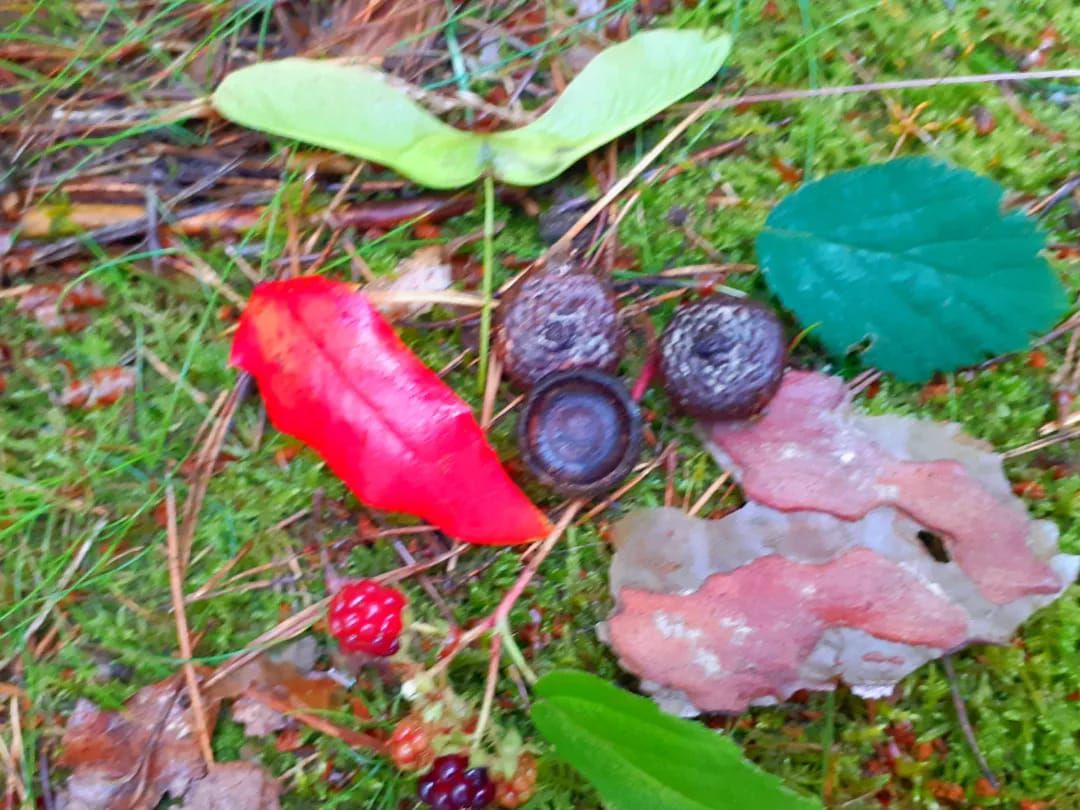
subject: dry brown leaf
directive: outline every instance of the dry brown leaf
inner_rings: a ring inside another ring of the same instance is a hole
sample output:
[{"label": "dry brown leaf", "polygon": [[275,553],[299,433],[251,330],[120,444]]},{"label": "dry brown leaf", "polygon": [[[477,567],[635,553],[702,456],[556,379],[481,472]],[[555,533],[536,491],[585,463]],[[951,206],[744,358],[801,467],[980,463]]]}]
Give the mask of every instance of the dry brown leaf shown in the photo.
[{"label": "dry brown leaf", "polygon": [[[174,677],[139,690],[119,712],[103,711],[86,700],[80,700],[69,718],[61,743],[63,752],[57,764],[72,771],[65,788],[56,799],[59,810],[152,810],[166,793],[175,798],[182,796],[191,782],[207,773],[194,732],[194,722],[180,678]],[[213,728],[219,706],[218,701],[205,701],[208,723]]]},{"label": "dry brown leaf", "polygon": [[258,764],[240,761],[216,764],[203,779],[195,783],[185,798],[180,810],[278,810],[280,787],[276,780]]},{"label": "dry brown leaf", "polygon": [[86,378],[74,381],[68,385],[60,395],[60,404],[70,407],[89,410],[115,403],[126,393],[134,388],[136,380],[135,372],[127,367],[114,366],[95,369]]},{"label": "dry brown leaf", "polygon": [[107,302],[104,293],[95,283],[88,281],[83,281],[69,286],[57,282],[34,285],[22,295],[17,306],[17,312],[31,314],[43,326],[51,332],[76,332],[86,327],[92,321],[89,316],[76,310],[101,307]]},{"label": "dry brown leaf", "polygon": [[233,718],[244,725],[246,734],[253,737],[262,736],[294,726],[295,722],[285,714],[267,704],[288,706],[301,712],[324,711],[336,708],[344,703],[345,693],[340,683],[325,673],[311,671],[315,656],[309,654],[310,646],[302,640],[285,648],[275,657],[263,654],[231,673],[208,690],[208,696],[218,700],[235,698],[232,713]]},{"label": "dry brown leaf", "polygon": [[[942,653],[969,643],[1007,641],[1020,623],[1039,608],[1053,601],[1076,576],[1080,558],[1055,553],[1051,535],[1041,551],[1059,579],[1058,594],[1032,594],[1002,606],[986,599],[957,564],[934,561],[919,539],[920,526],[894,509],[883,507],[854,522],[815,512],[781,512],[754,502],[719,520],[700,520],[673,508],[635,510],[614,525],[611,537],[616,548],[609,581],[619,607],[603,629],[625,667],[644,679],[643,685],[665,709],[682,715],[708,711],[740,711],[751,705],[775,703],[799,689],[830,690],[841,677],[857,693],[871,698],[887,695],[901,678]],[[847,557],[846,574],[853,585],[867,584],[864,602],[855,599],[826,567]],[[761,618],[762,600],[780,610],[771,622]],[[951,618],[962,618],[960,629],[929,638],[925,634],[944,633]],[[891,605],[891,625],[871,611]],[[857,550],[871,551],[876,559],[854,559],[848,555]],[[765,560],[792,562],[781,570]],[[833,583],[831,590],[823,590],[825,580]],[[878,623],[868,628],[868,615]]]},{"label": "dry brown leaf", "polygon": [[1000,460],[987,445],[962,434],[957,426],[895,416],[867,417],[854,412],[842,379],[812,372],[789,372],[761,419],[703,425],[710,449],[721,464],[736,475],[748,498],[784,511],[822,511],[853,521],[882,506],[892,506],[941,537],[951,556],[988,599],[1003,604],[1034,593],[1054,594],[1061,588],[1058,578],[1035,548],[1043,532],[1028,515],[1022,501],[1012,494]]},{"label": "dry brown leaf", "polygon": [[[401,261],[392,275],[377,279],[369,284],[365,289],[377,292],[413,292],[417,293],[446,291],[452,284],[452,269],[450,263],[445,259],[441,246],[424,246],[410,256]],[[392,322],[408,317],[413,317],[429,311],[433,305],[429,303],[377,303],[378,307],[385,317]]]},{"label": "dry brown leaf", "polygon": [[143,205],[95,203],[75,203],[68,206],[40,206],[27,210],[20,219],[19,226],[20,235],[27,238],[41,238],[99,228],[137,220],[146,216],[146,209]]}]

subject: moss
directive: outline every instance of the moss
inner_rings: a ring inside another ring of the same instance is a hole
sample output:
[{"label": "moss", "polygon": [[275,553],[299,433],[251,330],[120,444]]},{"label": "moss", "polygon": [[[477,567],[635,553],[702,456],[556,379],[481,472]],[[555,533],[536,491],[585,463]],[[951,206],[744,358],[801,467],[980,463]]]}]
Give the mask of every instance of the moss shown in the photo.
[{"label": "moss", "polygon": [[[235,379],[226,364],[230,323],[218,320],[219,294],[180,275],[152,275],[146,262],[113,261],[102,254],[84,269],[106,288],[110,303],[86,332],[51,336],[0,300],[0,341],[18,352],[0,403],[0,622],[4,650],[16,648],[35,723],[24,726],[27,752],[59,734],[55,723],[81,696],[115,708],[140,687],[176,671],[175,627],[171,616],[163,535],[155,517],[168,476],[183,500],[189,482],[175,471],[191,454],[208,410],[139,358],[140,388],[118,406],[90,413],[63,410],[49,397],[67,381],[62,359],[79,375],[148,348],[211,399]],[[899,153],[929,153],[994,177],[1016,193],[1045,194],[1062,180],[1077,148],[1075,134],[1058,141],[1032,130],[993,86],[966,86],[754,106],[706,116],[664,160],[676,164],[697,150],[736,137],[750,138],[741,153],[685,169],[667,182],[641,184],[641,199],[619,230],[623,245],[638,261],[631,274],[708,261],[755,262],[753,241],[771,207],[789,191],[772,161],[805,168],[809,178],[889,157],[898,142],[893,102],[907,115],[923,100],[929,103],[916,120],[932,133],[932,146],[908,137]],[[925,3],[814,3],[808,29],[793,5],[722,0],[674,11],[676,24],[741,24],[731,70],[762,86],[808,87],[812,59],[821,85],[1008,69],[1010,52],[1033,48],[1050,23],[1062,34],[1054,64],[1068,64],[1080,26],[1080,7],[1065,0],[1037,4]],[[203,586],[251,540],[255,541],[237,571],[299,555],[299,581],[273,567],[254,590],[226,593],[191,605],[188,618],[201,635],[196,656],[212,663],[238,651],[287,613],[322,595],[321,570],[304,546],[350,536],[357,505],[313,454],[302,450],[282,466],[277,457],[292,441],[266,429],[253,398],[241,407],[225,447],[229,460],[212,481],[198,525],[187,589]],[[1080,758],[1080,591],[1076,588],[1024,625],[1013,646],[974,648],[957,656],[956,669],[984,753],[1005,784],[999,796],[978,799],[982,807],[1016,807],[1021,799],[1054,800],[1058,808],[1080,807],[1075,765]],[[980,773],[961,736],[942,669],[933,663],[905,680],[896,705],[878,704],[872,720],[866,704],[842,691],[836,702],[831,798],[846,807],[875,806],[871,796],[887,781],[864,768],[892,723],[909,722],[919,740],[946,739],[948,753],[904,765],[901,806],[936,807],[931,780],[957,783],[971,793]],[[576,531],[553,553],[511,618],[518,630],[535,625],[544,645],[524,647],[537,671],[574,666],[629,683],[593,630],[609,609],[603,524],[632,506],[661,504],[666,481],[663,470],[654,472],[602,517]],[[926,398],[920,388],[885,379],[865,409],[953,421],[1003,450],[1028,442],[1053,415],[1051,373],[1063,362],[1064,342],[1045,346],[1046,368],[1034,368],[1022,354],[978,373],[953,375],[943,395]],[[305,757],[275,751],[272,741],[247,739],[227,715],[218,725],[214,752],[224,760],[254,753],[277,774],[289,773],[285,807],[396,807],[414,788],[388,766],[317,732],[302,732]],[[820,792],[827,701],[812,695],[807,702],[751,711],[734,731],[750,756],[803,790]],[[1065,550],[1080,553],[1080,489],[1074,451],[1061,445],[1009,461],[1009,478],[1039,483],[1046,494],[1028,498],[1032,514],[1057,521]],[[520,568],[513,550],[470,549],[457,564],[474,573],[446,596],[459,623],[488,613]],[[718,473],[685,419],[671,415],[663,394],[653,389],[644,399],[660,441],[680,443],[676,499],[693,501]],[[63,643],[40,659],[22,646],[22,633],[56,591],[78,545],[96,531],[91,549],[53,614]],[[541,787],[530,808],[598,807],[597,798],[566,765],[547,754],[541,759]],[[535,224],[515,208],[499,207],[498,255],[531,258],[542,252]],[[440,368],[462,351],[463,331],[404,330],[403,336],[428,364]],[[1017,100],[1050,132],[1073,133],[1076,113],[1044,93],[1020,86]],[[387,272],[421,244],[406,228],[359,247],[375,272]],[[265,262],[285,252],[284,213],[299,206],[302,178],[292,174],[272,208]],[[487,661],[483,648],[461,655],[452,672],[458,689],[478,700]],[[372,574],[400,564],[388,543],[352,550],[347,573]],[[48,78],[20,70],[20,81],[40,81],[43,95],[105,74],[106,60],[90,59],[83,69]],[[239,291],[249,286],[220,248],[193,240],[182,248],[203,258]],[[281,519],[310,507],[314,491],[355,511],[345,518],[304,519],[281,531]],[[58,43],[85,36],[71,4],[53,3],[45,20]],[[498,686],[500,720],[531,734],[515,684],[504,678]],[[858,363],[827,358],[811,334],[796,353],[797,364],[853,374]],[[663,124],[624,139],[620,160],[623,171],[663,134]],[[401,712],[392,690],[373,685],[362,694],[376,718]],[[218,36],[262,28],[256,9],[223,17]],[[474,369],[462,366],[447,380],[474,405],[478,404]],[[420,617],[436,621],[442,615],[416,582],[405,584]],[[482,222],[478,210],[444,225],[444,239],[476,231]],[[973,105],[985,106],[997,123],[990,135],[979,135],[969,121]],[[492,439],[505,457],[513,454],[511,416],[498,424]],[[756,272],[731,276],[731,285],[767,296]],[[684,208],[697,245],[667,219],[674,206]],[[1052,240],[1068,240],[1061,209],[1045,220]],[[1055,264],[1075,295],[1080,286],[1077,267]],[[620,370],[629,379],[642,363],[637,345]],[[325,272],[348,274],[346,258],[333,256]],[[713,191],[738,197],[719,209],[707,199]],[[658,326],[669,316],[673,303],[650,311]],[[130,37],[149,36],[150,24],[133,28]],[[578,168],[565,181],[590,184]],[[85,139],[57,149],[93,148]],[[546,507],[556,503],[532,488]]]}]

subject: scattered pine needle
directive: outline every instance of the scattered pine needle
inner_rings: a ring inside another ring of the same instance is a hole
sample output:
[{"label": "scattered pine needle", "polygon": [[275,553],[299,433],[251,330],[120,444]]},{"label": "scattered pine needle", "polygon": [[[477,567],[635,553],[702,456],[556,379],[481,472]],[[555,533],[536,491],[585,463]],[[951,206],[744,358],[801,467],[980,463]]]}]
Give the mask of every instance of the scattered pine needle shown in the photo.
[{"label": "scattered pine needle", "polygon": [[190,634],[186,614],[183,590],[181,557],[177,522],[175,496],[172,487],[168,484],[165,491],[168,555],[170,586],[180,654],[183,660],[182,668],[190,700],[199,747],[207,767],[212,767],[214,760],[210,739],[210,730],[197,676],[192,659],[193,655]]}]

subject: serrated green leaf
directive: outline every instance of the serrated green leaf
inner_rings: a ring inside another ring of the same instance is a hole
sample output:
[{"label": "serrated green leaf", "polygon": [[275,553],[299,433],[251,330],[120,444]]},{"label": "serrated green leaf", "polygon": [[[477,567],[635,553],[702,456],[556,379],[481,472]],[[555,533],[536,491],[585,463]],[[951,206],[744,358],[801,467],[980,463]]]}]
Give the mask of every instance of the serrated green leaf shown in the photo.
[{"label": "serrated green leaf", "polygon": [[544,676],[535,687],[536,701],[530,717],[545,738],[599,790],[606,804],[614,810],[745,810],[810,810],[821,806],[815,801],[803,798],[786,789],[779,780],[747,761],[733,741],[696,723],[664,714],[648,699],[630,694],[597,677],[581,672],[557,672]]},{"label": "serrated green leaf", "polygon": [[1050,327],[1066,308],[1065,291],[1039,252],[1044,242],[1034,221],[1020,212],[1002,213],[1003,189],[990,179],[926,158],[906,158],[832,175],[803,187],[776,206],[756,244],[766,280],[784,304],[838,356],[868,337],[872,343],[865,354],[866,362],[910,381],[926,380],[936,371],[951,371],[1026,346],[1032,334]]},{"label": "serrated green leaf", "polygon": [[450,127],[413,101],[404,90],[389,83],[383,73],[363,66],[296,58],[260,63],[229,74],[212,95],[213,106],[225,117],[248,127],[302,141],[386,165],[419,184],[435,188],[454,188],[474,182],[484,170],[483,143],[475,135]]},{"label": "serrated green leaf", "polygon": [[448,126],[412,100],[404,89],[390,84],[384,74],[372,68],[296,58],[258,64],[229,74],[212,96],[213,105],[226,118],[252,128],[314,144],[386,165],[418,183],[438,189],[468,185],[489,170],[501,181],[528,186],[551,179],[590,151],[639,124],[698,87],[718,70],[730,50],[730,37],[691,30],[660,29],[639,34],[597,55],[544,115],[521,129],[492,134],[470,133]]},{"label": "serrated green leaf", "polygon": [[730,36],[697,30],[656,29],[639,34],[596,55],[544,115],[520,129],[490,135],[496,177],[516,185],[533,185],[552,179],[589,152],[638,125],[696,89],[719,70],[731,49]]}]

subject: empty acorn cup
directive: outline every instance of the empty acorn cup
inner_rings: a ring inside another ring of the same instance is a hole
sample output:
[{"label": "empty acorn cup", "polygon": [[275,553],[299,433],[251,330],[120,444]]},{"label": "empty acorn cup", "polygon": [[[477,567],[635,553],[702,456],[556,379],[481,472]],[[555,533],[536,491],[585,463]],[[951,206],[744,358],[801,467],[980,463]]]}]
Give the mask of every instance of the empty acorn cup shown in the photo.
[{"label": "empty acorn cup", "polygon": [[590,497],[609,491],[625,478],[639,457],[642,444],[642,426],[640,412],[621,382],[609,374],[593,369],[576,369],[553,373],[543,378],[530,392],[518,421],[518,443],[524,462],[539,481],[557,492],[574,497]]}]

